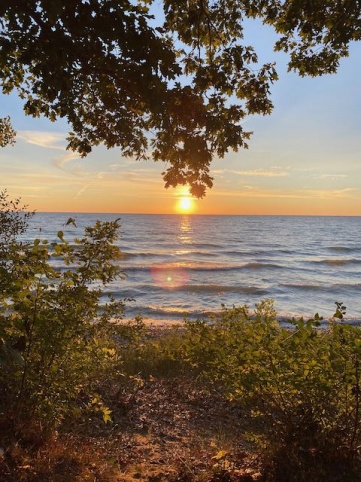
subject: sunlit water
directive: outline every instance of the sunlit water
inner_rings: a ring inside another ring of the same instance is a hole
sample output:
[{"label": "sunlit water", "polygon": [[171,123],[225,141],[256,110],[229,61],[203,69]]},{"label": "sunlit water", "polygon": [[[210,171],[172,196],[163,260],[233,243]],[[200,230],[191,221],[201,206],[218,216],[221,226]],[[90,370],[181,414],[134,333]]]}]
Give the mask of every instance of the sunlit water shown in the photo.
[{"label": "sunlit water", "polygon": [[335,301],[341,301],[347,306],[347,320],[361,319],[361,217],[308,217],[262,216],[127,215],[83,214],[74,215],[78,227],[64,226],[70,214],[49,214],[37,214],[31,223],[28,237],[43,237],[53,241],[58,230],[62,229],[69,240],[80,235],[84,226],[94,223],[96,219],[107,220],[121,218],[121,235],[119,245],[123,252],[121,265],[127,275],[126,279],[113,284],[109,290],[126,298],[134,298],[133,302],[127,304],[126,316],[131,317],[140,313],[143,317],[159,320],[182,320],[185,315],[193,319],[221,309],[222,303],[228,307],[247,304],[252,308],[263,299],[270,298],[275,300],[275,307],[280,316],[304,315],[308,316],[318,312],[327,319],[335,312]]}]

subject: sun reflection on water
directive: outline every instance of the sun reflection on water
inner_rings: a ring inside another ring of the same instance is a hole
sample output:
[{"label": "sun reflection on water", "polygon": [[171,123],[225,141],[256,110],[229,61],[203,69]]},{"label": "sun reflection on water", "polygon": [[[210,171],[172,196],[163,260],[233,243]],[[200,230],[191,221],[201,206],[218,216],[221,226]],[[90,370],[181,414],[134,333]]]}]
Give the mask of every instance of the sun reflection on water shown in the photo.
[{"label": "sun reflection on water", "polygon": [[[189,273],[184,263],[169,263],[152,267],[151,272],[152,278],[155,284],[165,289],[173,290],[187,284],[189,277]],[[180,244],[189,245],[194,241],[192,236],[193,232],[189,216],[184,215],[180,217],[179,232],[177,236]],[[174,254],[181,255],[185,255],[190,252],[187,248],[182,250],[177,250]]]},{"label": "sun reflection on water", "polygon": [[179,241],[183,244],[190,244],[194,241],[193,240],[192,236],[193,232],[189,216],[185,215],[181,217],[180,222],[180,233],[178,236]]}]

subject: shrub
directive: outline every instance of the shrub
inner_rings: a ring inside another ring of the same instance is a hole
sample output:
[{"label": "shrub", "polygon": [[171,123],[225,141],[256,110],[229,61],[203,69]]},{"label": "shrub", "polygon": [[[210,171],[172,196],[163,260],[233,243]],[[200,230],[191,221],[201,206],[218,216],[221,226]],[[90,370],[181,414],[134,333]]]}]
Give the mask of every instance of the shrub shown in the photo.
[{"label": "shrub", "polygon": [[[281,470],[282,476],[278,473],[276,480],[325,480],[326,472],[334,470],[334,461],[340,468],[340,460],[354,461],[361,441],[360,420],[360,404],[361,396],[360,377],[361,333],[360,328],[340,323],[334,319],[326,329],[321,329],[318,315],[309,320],[300,319],[291,321],[293,328],[283,328],[278,324],[271,300],[266,300],[256,306],[256,312],[252,316],[246,307],[224,310],[222,316],[211,324],[203,322],[190,323],[183,345],[183,358],[196,367],[208,378],[219,384],[231,400],[241,403],[249,415],[250,425],[250,438],[263,447],[270,456],[274,471]],[[298,471],[312,464],[317,465],[317,477],[312,479],[310,473],[303,479]]]},{"label": "shrub", "polygon": [[86,228],[83,237],[70,244],[64,239],[63,232],[58,231],[58,241],[49,244],[47,240],[36,239],[31,242],[20,242],[17,236],[25,232],[29,215],[16,203],[8,202],[6,193],[2,193],[0,217],[1,275],[0,310],[0,363],[1,415],[9,420],[40,420],[43,426],[52,427],[71,414],[78,413],[81,408],[91,408],[102,413],[105,421],[110,420],[110,412],[96,393],[112,369],[114,378],[119,370],[118,355],[115,335],[124,329],[111,321],[122,318],[124,301],[110,297],[107,303],[101,303],[103,287],[122,275],[118,262],[120,251],[114,244],[119,230],[119,220],[103,223],[98,221],[94,226]]}]

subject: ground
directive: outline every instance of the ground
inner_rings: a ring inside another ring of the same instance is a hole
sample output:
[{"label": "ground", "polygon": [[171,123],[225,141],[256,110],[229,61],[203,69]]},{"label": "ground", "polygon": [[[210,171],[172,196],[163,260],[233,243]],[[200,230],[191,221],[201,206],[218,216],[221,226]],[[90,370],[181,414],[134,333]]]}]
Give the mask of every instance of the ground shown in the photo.
[{"label": "ground", "polygon": [[[119,480],[128,481],[137,479],[154,480],[201,480],[202,474],[205,479],[212,473],[220,473],[225,465],[229,469],[233,458],[243,462],[243,469],[247,468],[247,452],[239,444],[242,429],[241,425],[242,415],[215,391],[209,393],[179,380],[149,381],[138,391],[121,429],[118,447],[124,447],[123,453],[127,453],[127,460],[122,469],[123,473]],[[242,473],[234,467],[233,473]]]},{"label": "ground", "polygon": [[[40,435],[39,427],[34,427],[33,432],[26,427],[26,437],[22,436],[20,427],[17,443],[13,443],[10,449],[0,453],[0,482],[128,482],[137,480],[151,482],[169,481],[174,482],[203,481],[246,481],[257,480],[260,475],[257,468],[257,462],[244,435],[244,423],[241,410],[224,398],[216,389],[203,386],[201,382],[185,377],[157,377],[149,376],[135,381],[129,386],[116,387],[112,396],[112,424],[106,424],[99,418],[80,421],[54,433],[47,440]],[[162,336],[163,330],[152,328],[149,338]]]}]

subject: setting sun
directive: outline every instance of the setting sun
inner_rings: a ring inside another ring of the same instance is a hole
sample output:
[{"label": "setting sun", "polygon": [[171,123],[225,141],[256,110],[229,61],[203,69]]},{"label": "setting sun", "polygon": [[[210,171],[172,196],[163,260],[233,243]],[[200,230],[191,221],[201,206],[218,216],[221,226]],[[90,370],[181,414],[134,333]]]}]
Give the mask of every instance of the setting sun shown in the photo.
[{"label": "setting sun", "polygon": [[190,198],[184,198],[179,201],[179,206],[182,211],[187,211],[187,212],[191,210],[192,208],[192,199]]},{"label": "setting sun", "polygon": [[189,192],[189,188],[187,186],[183,186],[178,189],[177,190],[177,201],[175,205],[175,209],[178,213],[183,214],[193,213],[195,211],[196,205],[194,200],[190,194]]},{"label": "setting sun", "polygon": [[178,200],[176,207],[177,212],[182,213],[184,214],[193,212],[195,207],[193,199],[190,197],[183,197]]}]

